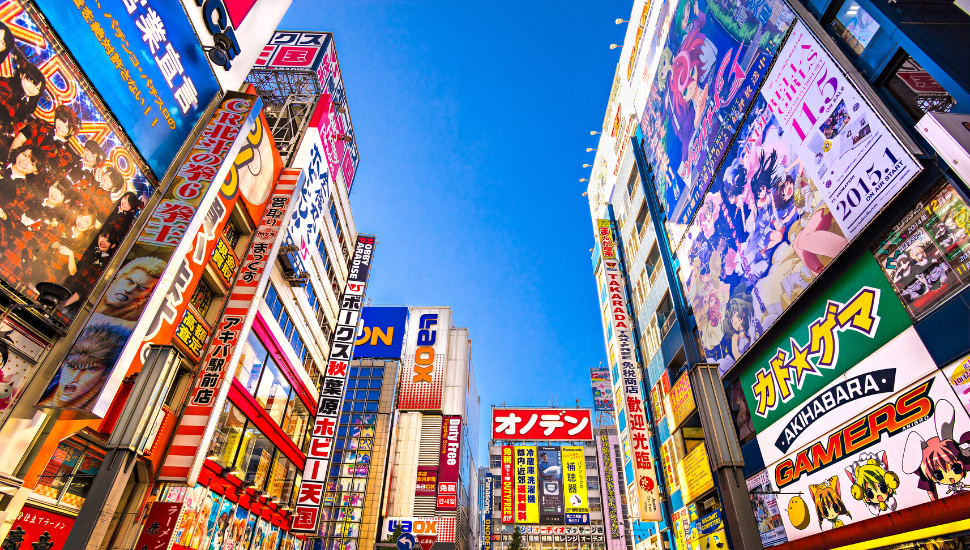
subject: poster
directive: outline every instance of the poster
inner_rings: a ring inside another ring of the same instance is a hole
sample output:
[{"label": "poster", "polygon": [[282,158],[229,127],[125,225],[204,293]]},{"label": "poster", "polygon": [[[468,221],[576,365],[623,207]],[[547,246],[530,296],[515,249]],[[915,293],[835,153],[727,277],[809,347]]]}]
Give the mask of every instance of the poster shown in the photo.
[{"label": "poster", "polygon": [[950,364],[943,369],[943,372],[949,381],[954,390],[958,400],[970,414],[970,355]]},{"label": "poster", "polygon": [[[438,466],[437,495],[436,510],[456,510],[458,503],[458,488],[460,481],[461,442],[462,420],[461,416],[443,416],[442,421],[442,426]],[[531,466],[535,467],[535,462],[531,462]]]},{"label": "poster", "polygon": [[680,0],[673,8],[673,16],[664,20],[667,39],[659,56],[659,66],[641,117],[641,129],[647,142],[644,149],[654,170],[656,192],[662,209],[667,213],[666,229],[672,246],[676,247],[695,212],[722,158],[732,143],[743,116],[754,97],[794,16],[785,3],[778,0],[739,5],[701,0]]},{"label": "poster", "polygon": [[515,508],[515,523],[539,524],[539,509],[537,479],[537,452],[535,446],[514,446]]},{"label": "poster", "polygon": [[807,177],[815,182],[837,224],[849,239],[854,238],[902,188],[920,172],[921,166],[900,143],[826,50],[803,23],[797,21],[761,91],[789,141],[803,162]]},{"label": "poster", "polygon": [[559,447],[547,446],[541,446],[536,448],[538,453],[538,463],[537,472],[540,496],[539,506],[540,524],[557,525],[564,524],[564,502],[562,478],[562,468]]},{"label": "poster", "polygon": [[705,494],[714,487],[713,477],[709,463],[705,444],[702,442],[677,463],[676,470],[683,502],[688,503],[692,502]]},{"label": "poster", "polygon": [[227,537],[231,537],[231,527],[235,504],[227,498],[223,497],[215,519],[215,523],[212,527],[212,532],[209,541],[209,550],[222,550],[224,545],[227,541]]},{"label": "poster", "polygon": [[585,457],[583,447],[570,447],[561,447],[561,452],[563,467],[563,481],[565,501],[565,521],[567,525],[589,524],[589,504],[587,491]]},{"label": "poster", "polygon": [[932,187],[893,228],[885,233],[870,249],[896,293],[914,320],[920,318],[960,290],[970,278],[970,238],[967,233],[970,228],[970,209],[952,183],[946,180],[942,184]]},{"label": "poster", "polygon": [[224,550],[247,549],[248,540],[245,537],[246,528],[248,524],[249,514],[249,510],[241,506],[237,506],[233,515],[230,516],[222,548]]},{"label": "poster", "polygon": [[187,491],[182,502],[183,506],[173,539],[174,543],[195,550],[202,548],[208,548],[208,538],[212,531],[219,508],[220,496],[212,492],[206,487],[202,485],[196,485]]},{"label": "poster", "polygon": [[747,479],[746,483],[752,508],[758,527],[763,546],[771,546],[787,542],[785,531],[777,501],[779,495],[773,494],[767,470],[764,470]]},{"label": "poster", "polygon": [[438,468],[435,466],[422,466],[418,465],[415,489],[415,496],[436,496],[437,492]]},{"label": "poster", "polygon": [[590,371],[594,405],[594,410],[598,412],[613,412],[614,406],[611,388],[612,384],[610,377],[608,368],[592,368]]}]

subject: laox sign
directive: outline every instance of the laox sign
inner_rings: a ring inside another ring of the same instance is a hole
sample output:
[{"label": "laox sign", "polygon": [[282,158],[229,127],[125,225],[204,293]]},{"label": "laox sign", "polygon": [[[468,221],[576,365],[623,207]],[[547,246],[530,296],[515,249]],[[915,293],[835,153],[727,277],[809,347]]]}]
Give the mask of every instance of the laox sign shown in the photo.
[{"label": "laox sign", "polygon": [[388,528],[393,532],[397,527],[399,523],[403,533],[426,534],[437,534],[436,530],[437,522],[430,520],[400,520],[402,521],[388,520]]},{"label": "laox sign", "polygon": [[438,314],[425,314],[420,317],[417,341],[418,347],[415,352],[414,358],[415,364],[414,371],[413,382],[423,382],[432,383],[433,364],[435,357],[435,351],[433,347],[436,341],[437,332],[433,327],[438,324]]}]

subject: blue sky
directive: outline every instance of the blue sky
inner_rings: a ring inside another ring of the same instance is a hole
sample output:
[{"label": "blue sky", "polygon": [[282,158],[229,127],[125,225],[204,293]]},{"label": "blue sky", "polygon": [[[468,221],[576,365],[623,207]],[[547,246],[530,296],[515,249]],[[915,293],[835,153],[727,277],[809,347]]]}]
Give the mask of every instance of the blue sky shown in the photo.
[{"label": "blue sky", "polygon": [[630,16],[631,2],[349,2],[294,0],[280,29],[333,31],[361,157],[351,201],[358,230],[380,236],[368,293],[374,304],[451,305],[456,326],[468,327],[482,411],[479,460],[485,458],[490,405],[545,405],[553,395],[560,406],[593,406],[587,370],[604,360],[604,344],[590,259],[593,236],[583,178],[588,178],[594,154],[584,152],[598,142],[589,131],[600,130],[619,51],[609,49],[610,43],[622,43],[626,25],[617,26],[613,20]]}]

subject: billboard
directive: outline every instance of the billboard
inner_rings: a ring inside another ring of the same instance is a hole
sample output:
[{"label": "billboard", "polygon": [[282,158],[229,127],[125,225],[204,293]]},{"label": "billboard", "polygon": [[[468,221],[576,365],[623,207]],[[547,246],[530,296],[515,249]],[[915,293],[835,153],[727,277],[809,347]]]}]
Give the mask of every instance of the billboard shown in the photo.
[{"label": "billboard", "polygon": [[12,523],[12,527],[4,541],[5,545],[8,541],[12,541],[11,533],[20,533],[21,542],[29,544],[33,548],[42,547],[51,550],[62,550],[69,534],[76,520],[75,517],[57,514],[47,510],[29,505],[24,505]]},{"label": "billboard", "polygon": [[359,154],[351,120],[347,97],[338,60],[334,41],[331,39],[325,50],[319,66],[315,71],[322,89],[321,96],[310,119],[309,127],[316,129],[323,143],[328,165],[335,183],[344,185],[349,194],[353,183],[359,161]]},{"label": "billboard", "polygon": [[538,460],[537,472],[539,487],[539,512],[541,524],[560,525],[564,523],[564,501],[562,481],[562,467],[560,456],[559,447],[547,446],[537,446]]},{"label": "billboard", "polygon": [[705,444],[701,442],[682,459],[677,464],[676,468],[678,483],[683,501],[688,504],[699,498],[714,488],[713,475],[709,463]]},{"label": "billboard", "polygon": [[[235,93],[227,93],[178,171],[173,182],[151,214],[130,251],[37,404],[40,409],[74,410],[86,416],[103,417],[124,377],[140,370],[150,344],[170,345],[176,328],[187,308],[188,301],[213,251],[239,195],[238,181],[228,177],[238,153],[250,143],[254,119],[260,108],[258,97]],[[116,370],[115,365],[126,366]]]},{"label": "billboard", "polygon": [[298,532],[316,532],[326,482],[333,443],[344,397],[344,389],[349,372],[348,368],[352,360],[357,328],[371,268],[376,240],[375,236],[358,234],[340,307],[324,374],[323,389],[319,398],[310,440],[308,445],[301,484],[298,489],[290,530]]},{"label": "billboard", "polygon": [[601,478],[604,483],[604,487],[606,491],[606,511],[609,517],[609,528],[610,538],[615,539],[621,539],[619,513],[614,486],[615,486],[615,476],[612,457],[613,447],[607,434],[603,433],[600,436],[600,451],[602,458],[602,465]]},{"label": "billboard", "polygon": [[442,517],[392,517],[384,519],[381,525],[381,540],[387,539],[400,524],[402,533],[409,533],[415,536],[422,549],[429,550],[436,542],[455,543],[456,518]]},{"label": "billboard", "polygon": [[685,372],[672,387],[669,393],[662,397],[665,406],[667,423],[671,432],[673,432],[693,413],[696,407],[690,383],[689,377]]},{"label": "billboard", "polygon": [[535,446],[514,446],[515,510],[515,523],[539,524],[539,511],[537,477],[537,451]]},{"label": "billboard", "polygon": [[204,53],[181,6],[173,2],[156,2],[151,4],[121,0],[76,0],[70,5],[58,0],[37,0],[37,4],[52,28],[56,31],[136,147],[146,159],[156,178],[161,179],[211,101],[220,91],[219,85],[210,69]]},{"label": "billboard", "polygon": [[433,307],[431,308],[411,308],[404,353],[402,362],[398,398],[398,408],[402,410],[441,410],[444,384],[444,377],[448,354],[448,336],[451,325],[451,308]]},{"label": "billboard", "polygon": [[561,448],[563,468],[563,481],[565,501],[565,523],[571,525],[589,523],[589,504],[587,490],[586,468],[584,451],[583,447],[565,446]]},{"label": "billboard", "polygon": [[590,374],[594,405],[594,410],[598,412],[614,412],[614,406],[612,392],[612,382],[610,378],[609,369],[604,367],[590,369]]},{"label": "billboard", "polygon": [[482,503],[482,514],[483,518],[480,539],[482,541],[481,550],[491,550],[492,527],[493,485],[493,475],[487,471],[484,476]]},{"label": "billboard", "polygon": [[675,5],[673,18],[665,18],[665,30],[668,34],[640,121],[642,131],[648,143],[643,149],[654,168],[656,193],[663,210],[667,213],[666,228],[672,245],[676,247],[695,212],[724,155],[733,142],[736,132],[794,17],[794,13],[781,0],[770,0],[736,7],[714,2],[704,3],[682,0]]},{"label": "billboard", "polygon": [[415,496],[429,496],[433,497],[437,495],[438,466],[422,466],[418,465],[415,489]]},{"label": "billboard", "polygon": [[402,357],[402,351],[408,317],[408,307],[364,307],[356,337],[355,358],[369,358],[398,359]]},{"label": "billboard", "polygon": [[501,515],[503,524],[513,523],[514,518],[514,504],[515,500],[514,493],[514,450],[512,446],[502,446],[502,513]]},{"label": "billboard", "polygon": [[461,416],[443,416],[442,421],[442,427],[438,466],[437,499],[436,509],[440,511],[445,510],[457,510],[458,487],[460,482],[460,472],[462,420]]},{"label": "billboard", "polygon": [[307,134],[302,141],[300,157],[306,149],[306,166],[304,170],[305,181],[301,189],[299,199],[287,230],[287,238],[299,248],[298,257],[299,271],[312,271],[306,267],[311,263],[313,251],[317,247],[320,220],[326,220],[326,207],[331,191],[329,176],[324,161],[322,144],[311,134]]},{"label": "billboard", "polygon": [[593,439],[591,411],[587,409],[570,409],[534,408],[528,409],[492,407],[492,438],[497,440],[522,441],[589,441]]},{"label": "billboard", "polygon": [[253,69],[266,69],[288,71],[317,71],[333,39],[331,33],[294,31],[284,31],[276,30],[261,51],[254,65]]},{"label": "billboard", "polygon": [[739,377],[755,429],[759,434],[786,414],[798,408],[827,384],[871,354],[911,325],[910,319],[892,291],[875,260],[870,255],[862,255],[840,278],[776,339],[774,343]]},{"label": "billboard", "polygon": [[952,183],[945,179],[941,183],[931,188],[903,217],[872,246],[871,250],[896,294],[913,319],[919,319],[965,286],[970,278],[970,238],[967,234],[970,223],[970,208]]}]

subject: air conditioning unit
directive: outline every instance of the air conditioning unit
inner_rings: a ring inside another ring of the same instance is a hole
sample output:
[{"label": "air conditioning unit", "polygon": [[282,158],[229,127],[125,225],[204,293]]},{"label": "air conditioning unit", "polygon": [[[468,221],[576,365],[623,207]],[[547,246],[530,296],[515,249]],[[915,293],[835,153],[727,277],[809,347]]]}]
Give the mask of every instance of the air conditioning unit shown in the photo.
[{"label": "air conditioning unit", "polygon": [[308,283],[309,273],[305,272],[285,271],[283,273],[283,279],[292,287],[300,287],[304,286]]}]

